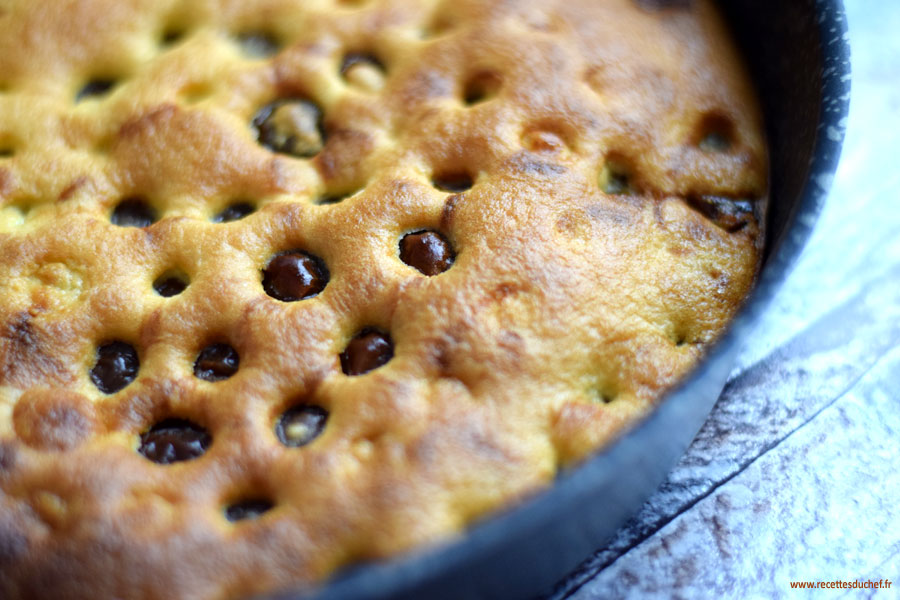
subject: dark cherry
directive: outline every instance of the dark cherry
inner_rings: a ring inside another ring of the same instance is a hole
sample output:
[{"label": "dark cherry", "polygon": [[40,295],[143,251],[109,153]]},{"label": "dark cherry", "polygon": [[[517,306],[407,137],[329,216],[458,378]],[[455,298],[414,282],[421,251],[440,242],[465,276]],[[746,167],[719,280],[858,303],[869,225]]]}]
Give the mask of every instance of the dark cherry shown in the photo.
[{"label": "dark cherry", "polygon": [[79,102],[84,99],[89,97],[105,95],[116,85],[116,81],[112,79],[93,79],[85,84],[79,91],[76,96],[75,101]]},{"label": "dark cherry", "polygon": [[351,340],[344,351],[339,355],[343,372],[348,375],[361,375],[379,367],[388,362],[394,356],[394,347],[393,342],[389,334],[373,329],[364,329]]},{"label": "dark cherry", "polygon": [[322,112],[317,105],[307,100],[295,99],[274,101],[260,109],[253,119],[252,124],[256,130],[258,142],[274,151],[303,158],[309,158],[319,153],[324,146],[326,137],[323,121]]},{"label": "dark cherry", "polygon": [[167,464],[194,459],[204,454],[212,442],[212,438],[205,429],[187,420],[172,418],[157,423],[149,430],[141,434],[139,452],[151,461],[161,464]]},{"label": "dark cherry", "polygon": [[120,202],[113,211],[111,218],[111,222],[116,225],[124,227],[146,227],[154,223],[158,218],[155,210],[144,200],[140,198],[129,198]]},{"label": "dark cherry", "polygon": [[219,223],[225,223],[239,220],[251,214],[256,210],[253,204],[246,202],[238,202],[228,206],[222,211],[212,217],[212,222]]},{"label": "dark cherry", "polygon": [[170,297],[175,296],[183,292],[187,287],[187,282],[180,278],[175,276],[171,276],[158,279],[153,285],[154,290],[161,296],[166,297]]},{"label": "dark cherry", "polygon": [[264,499],[248,499],[229,505],[225,510],[225,516],[229,521],[234,522],[249,519],[255,519],[271,509],[274,505],[271,501]]},{"label": "dark cherry", "polygon": [[470,189],[473,185],[473,180],[470,174],[466,172],[450,172],[433,176],[432,182],[435,187],[443,191],[454,193],[464,192]]},{"label": "dark cherry", "polygon": [[137,353],[132,346],[124,342],[116,341],[104,345],[98,348],[96,362],[90,373],[90,378],[97,388],[107,394],[112,394],[124,388],[136,378],[139,370],[139,361]]},{"label": "dark cherry", "polygon": [[436,231],[420,231],[405,235],[400,242],[400,257],[403,262],[413,267],[426,275],[431,276],[437,275],[447,270],[454,262],[455,256],[452,246],[446,238]]},{"label": "dark cherry", "polygon": [[237,372],[239,365],[239,355],[230,345],[219,343],[208,346],[201,351],[194,365],[194,375],[203,380],[213,382],[224,380],[229,378]]},{"label": "dark cherry", "polygon": [[298,447],[306,445],[320,435],[324,428],[328,417],[328,412],[319,406],[311,405],[300,405],[288,409],[278,420],[275,427],[276,437],[287,447]]},{"label": "dark cherry", "polygon": [[312,297],[323,291],[329,280],[329,273],[323,262],[316,257],[301,251],[292,251],[274,257],[263,272],[263,287],[267,294],[276,299],[286,302],[296,301]]}]

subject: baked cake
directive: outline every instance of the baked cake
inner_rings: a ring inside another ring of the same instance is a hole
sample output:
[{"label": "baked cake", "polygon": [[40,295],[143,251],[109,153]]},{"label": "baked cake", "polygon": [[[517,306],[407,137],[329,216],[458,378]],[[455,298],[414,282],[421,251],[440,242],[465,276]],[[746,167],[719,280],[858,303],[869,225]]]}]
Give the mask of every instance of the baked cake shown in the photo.
[{"label": "baked cake", "polygon": [[753,284],[760,260],[768,167],[761,120],[752,88],[720,17],[709,0],[1,0],[0,22],[0,598],[234,598],[319,584],[349,565],[385,558],[462,533],[476,521],[549,485],[557,473],[607,444],[648,411],[700,358],[729,322]]}]

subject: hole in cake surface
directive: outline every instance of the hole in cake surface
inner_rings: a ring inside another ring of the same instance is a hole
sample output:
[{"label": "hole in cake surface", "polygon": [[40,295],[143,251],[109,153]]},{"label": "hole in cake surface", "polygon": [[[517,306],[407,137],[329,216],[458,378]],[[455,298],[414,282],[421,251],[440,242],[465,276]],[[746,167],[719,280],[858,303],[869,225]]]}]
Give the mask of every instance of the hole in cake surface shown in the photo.
[{"label": "hole in cake surface", "polygon": [[315,202],[315,204],[320,205],[328,205],[337,204],[345,200],[354,194],[329,194],[319,197]]},{"label": "hole in cake surface", "polygon": [[200,81],[187,84],[179,90],[179,95],[184,102],[188,104],[197,104],[211,97],[216,91],[214,84],[210,82]]},{"label": "hole in cake surface", "polygon": [[313,157],[321,151],[326,141],[322,112],[317,105],[307,100],[297,99],[286,99],[273,102],[260,109],[252,121],[259,143],[275,152],[282,153],[302,158]]},{"label": "hole in cake surface", "polygon": [[429,24],[422,28],[419,35],[420,39],[427,39],[441,36],[448,33],[452,30],[457,27],[458,23],[456,18],[445,12],[440,12],[433,15]]},{"label": "hole in cake surface", "polygon": [[716,114],[709,114],[704,116],[700,124],[697,134],[697,144],[699,148],[705,152],[714,153],[721,153],[728,152],[734,145],[735,134],[733,121],[723,116]]},{"label": "hole in cake surface", "polygon": [[752,201],[742,198],[731,198],[712,195],[692,195],[687,198],[688,205],[728,233],[737,233],[749,225],[754,218],[754,205]]},{"label": "hole in cake surface", "polygon": [[175,28],[170,28],[163,32],[160,38],[160,43],[162,46],[169,47],[178,43],[185,37],[186,33],[185,29]]},{"label": "hole in cake surface", "polygon": [[239,501],[229,505],[225,509],[225,516],[228,521],[233,522],[256,519],[273,508],[274,504],[270,500],[262,498],[254,498]]},{"label": "hole in cake surface", "polygon": [[252,203],[244,201],[239,201],[231,204],[211,218],[211,221],[215,223],[227,223],[239,220],[255,212],[256,208]]},{"label": "hole in cake surface", "polygon": [[137,352],[130,344],[119,341],[115,341],[100,346],[97,350],[95,363],[90,372],[90,377],[95,386],[105,394],[112,394],[122,389],[131,383],[136,377],[139,370],[139,361]]},{"label": "hole in cake surface", "polygon": [[468,79],[465,85],[463,95],[464,102],[468,105],[472,105],[489,100],[498,93],[502,84],[502,79],[498,74],[492,71],[482,71],[477,73]]},{"label": "hole in cake surface", "polygon": [[344,56],[340,69],[340,74],[346,82],[368,92],[378,92],[384,87],[386,70],[382,62],[371,53],[350,52]]},{"label": "hole in cake surface", "polygon": [[612,403],[615,399],[615,394],[614,394],[607,390],[601,389],[593,389],[590,393],[591,401],[597,404],[608,404]]},{"label": "hole in cake surface", "polygon": [[394,355],[394,344],[389,334],[374,328],[365,328],[352,338],[345,349],[340,355],[341,368],[344,373],[352,376],[364,374],[388,363]]},{"label": "hole in cake surface", "polygon": [[168,464],[195,459],[203,455],[212,443],[212,438],[206,430],[198,425],[188,420],[176,418],[170,418],[157,423],[147,431],[141,434],[139,452],[148,459],[159,464]]},{"label": "hole in cake surface", "polygon": [[403,262],[428,276],[435,276],[449,269],[455,259],[455,252],[449,241],[441,233],[431,230],[420,230],[405,235],[400,241],[400,257]]},{"label": "hole in cake surface", "polygon": [[366,188],[362,187],[357,187],[355,188],[346,188],[334,190],[334,189],[327,191],[313,201],[315,205],[327,205],[340,203],[362,192]]},{"label": "hole in cake surface", "polygon": [[170,273],[166,273],[155,280],[153,284],[153,288],[160,296],[167,297],[172,297],[181,294],[187,287],[189,283],[188,279],[185,275]]},{"label": "hole in cake surface", "polygon": [[10,146],[0,145],[0,158],[8,158],[13,157],[15,153],[14,149]]},{"label": "hole in cake surface", "polygon": [[135,227],[142,228],[151,225],[158,220],[158,216],[156,212],[143,198],[135,197],[122,200],[114,209],[110,219],[112,224],[124,227]]},{"label": "hole in cake surface", "polygon": [[614,159],[611,159],[606,161],[599,175],[598,182],[601,189],[605,194],[612,195],[619,195],[630,194],[635,192],[632,175],[630,170],[624,163]]},{"label": "hole in cake surface", "polygon": [[249,57],[254,58],[264,58],[275,55],[280,49],[282,45],[275,35],[270,33],[258,31],[250,31],[237,34],[235,37],[243,53]]},{"label": "hole in cake surface", "polygon": [[75,99],[76,103],[92,97],[98,97],[106,95],[116,86],[117,80],[109,78],[96,78],[87,82],[77,93]]},{"label": "hole in cake surface", "polygon": [[275,430],[276,436],[283,445],[290,447],[300,447],[308,444],[320,435],[324,429],[328,418],[328,412],[319,406],[304,404],[290,408],[282,414],[276,423]]},{"label": "hole in cake surface", "polygon": [[263,288],[269,296],[284,302],[291,302],[309,298],[317,295],[323,291],[329,280],[329,272],[323,261],[317,257],[302,251],[295,250],[277,255],[272,258],[263,272]]},{"label": "hole in cake surface", "polygon": [[228,344],[218,343],[205,347],[199,354],[194,364],[193,372],[197,378],[211,382],[217,382],[230,378],[238,371],[240,358],[236,350]]},{"label": "hole in cake surface", "polygon": [[465,171],[448,171],[435,174],[432,179],[432,183],[434,187],[440,190],[451,193],[460,193],[471,189],[474,184],[473,176]]}]

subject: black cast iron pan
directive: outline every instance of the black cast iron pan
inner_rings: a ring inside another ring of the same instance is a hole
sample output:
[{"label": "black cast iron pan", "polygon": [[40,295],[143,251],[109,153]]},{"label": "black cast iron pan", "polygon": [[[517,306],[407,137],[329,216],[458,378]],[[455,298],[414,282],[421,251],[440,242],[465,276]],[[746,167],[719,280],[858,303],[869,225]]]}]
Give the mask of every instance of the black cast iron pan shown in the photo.
[{"label": "black cast iron pan", "polygon": [[849,102],[849,51],[846,41],[846,20],[840,0],[721,0],[721,5],[753,75],[766,118],[771,164],[771,195],[765,263],[758,286],[734,324],[697,370],[652,413],[644,422],[605,451],[561,476],[553,487],[521,505],[477,524],[462,539],[387,562],[363,565],[344,572],[312,596],[295,593],[275,596],[278,600],[312,598],[316,600],[459,599],[531,598],[540,595],[608,539],[657,487],[696,434],[722,390],[742,338],[747,336],[798,256],[823,205],[838,160]]}]

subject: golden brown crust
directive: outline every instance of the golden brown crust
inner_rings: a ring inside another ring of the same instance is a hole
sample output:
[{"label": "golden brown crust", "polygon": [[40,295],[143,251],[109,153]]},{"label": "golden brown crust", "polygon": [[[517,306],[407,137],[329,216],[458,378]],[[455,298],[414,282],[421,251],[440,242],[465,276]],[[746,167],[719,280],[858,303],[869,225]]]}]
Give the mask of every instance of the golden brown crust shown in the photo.
[{"label": "golden brown crust", "polygon": [[[767,161],[754,94],[710,2],[561,1],[293,0],[75,0],[57,3],[10,0],[0,11],[0,597],[231,598],[320,581],[345,564],[393,554],[458,533],[475,520],[549,484],[559,468],[573,464],[619,435],[688,371],[727,324],[754,282],[761,248]],[[264,289],[264,271],[274,257],[292,250],[318,258],[328,273],[325,289],[297,302],[281,302]],[[278,123],[303,133],[305,158],[272,151],[256,141],[258,111],[275,100],[306,100],[321,109],[325,145],[317,154],[313,113],[284,113]],[[150,427],[174,418],[200,425],[212,438],[207,450],[194,460],[158,465],[141,453]],[[394,352],[388,363],[357,377],[343,373],[341,354],[361,330],[389,336]],[[136,379],[109,395],[99,390],[94,366],[105,343],[132,346],[139,362]],[[276,434],[276,421],[288,408],[312,404],[329,413],[322,434],[303,447],[286,447]],[[401,261],[399,247],[405,233],[438,231],[448,243],[439,274],[430,277]],[[215,383],[195,376],[195,364],[204,347],[228,345],[240,356],[237,374]],[[118,226],[110,222],[124,198],[143,202],[159,220],[146,227]],[[224,507],[248,499],[265,499],[273,508],[255,520],[229,522]],[[215,223],[213,217],[238,200],[256,209],[235,222]],[[154,283],[169,276],[189,285],[169,298],[154,292]]]}]

